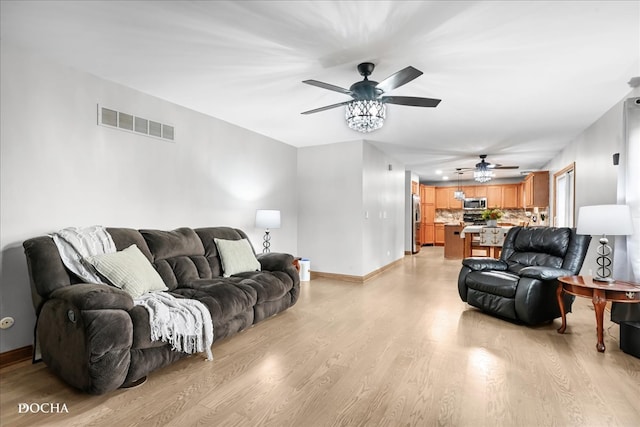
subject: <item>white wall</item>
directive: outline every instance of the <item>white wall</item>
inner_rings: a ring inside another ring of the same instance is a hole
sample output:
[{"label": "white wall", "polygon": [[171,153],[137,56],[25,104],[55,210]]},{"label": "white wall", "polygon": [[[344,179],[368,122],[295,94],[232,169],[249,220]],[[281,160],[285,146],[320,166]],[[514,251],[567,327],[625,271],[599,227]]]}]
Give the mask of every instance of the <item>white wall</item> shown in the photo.
[{"label": "white wall", "polygon": [[312,271],[358,276],[363,276],[404,256],[404,165],[399,163],[365,141],[355,141],[302,148],[298,149],[298,182],[300,189],[299,201],[298,244],[300,256],[310,258]]},{"label": "white wall", "polygon": [[[623,106],[626,96],[588,128],[570,142],[562,152],[542,168],[550,171],[550,192],[551,198],[550,216],[553,211],[553,174],[575,161],[575,196],[576,220],[580,206],[584,206],[604,204],[616,204],[618,172],[618,166],[613,166],[612,155],[620,151],[623,143]],[[596,256],[595,250],[598,244],[598,237],[593,237],[582,271],[582,274],[588,274],[590,270],[595,272],[597,267],[595,262]],[[611,237],[610,242],[611,246],[615,238]],[[640,89],[636,89],[634,93],[640,93]]]},{"label": "white wall", "polygon": [[[254,228],[255,210],[259,208],[281,209],[283,228],[272,231],[272,250],[297,254],[296,148],[216,119],[98,78],[27,54],[3,41],[1,48],[1,105],[0,280],[0,316],[13,316],[17,323],[10,329],[0,331],[0,352],[31,344],[35,318],[31,300],[25,259],[21,245],[24,240],[69,226],[101,225],[140,228],[170,229],[182,226],[235,226],[248,233],[256,249],[260,251],[263,230]],[[173,143],[95,125],[97,103],[176,126],[176,139]]]},{"label": "white wall", "polygon": [[404,234],[405,218],[404,194],[405,190],[404,177],[405,173],[403,164],[390,157],[371,144],[365,142],[363,146],[363,209],[366,214],[360,217],[364,218],[363,235],[363,268],[364,274],[374,271],[404,256]]},{"label": "white wall", "polygon": [[299,255],[310,259],[312,271],[318,271],[357,276],[362,275],[362,195],[363,169],[362,141],[355,141],[300,148],[298,150],[298,178],[299,194],[298,215],[298,245]]}]

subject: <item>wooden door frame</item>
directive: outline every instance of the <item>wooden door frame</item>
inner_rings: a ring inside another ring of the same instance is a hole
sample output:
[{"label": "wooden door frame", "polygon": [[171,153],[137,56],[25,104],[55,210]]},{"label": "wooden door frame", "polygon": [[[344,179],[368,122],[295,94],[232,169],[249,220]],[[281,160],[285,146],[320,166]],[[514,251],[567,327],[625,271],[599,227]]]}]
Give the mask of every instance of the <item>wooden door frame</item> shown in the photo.
[{"label": "wooden door frame", "polygon": [[553,174],[553,214],[550,223],[553,222],[553,226],[555,226],[555,219],[557,215],[557,202],[556,204],[557,196],[557,177],[566,174],[571,171],[573,171],[572,193],[573,195],[573,210],[572,208],[573,215],[572,222],[575,228],[576,222],[575,197],[576,169],[574,161],[564,168]]}]

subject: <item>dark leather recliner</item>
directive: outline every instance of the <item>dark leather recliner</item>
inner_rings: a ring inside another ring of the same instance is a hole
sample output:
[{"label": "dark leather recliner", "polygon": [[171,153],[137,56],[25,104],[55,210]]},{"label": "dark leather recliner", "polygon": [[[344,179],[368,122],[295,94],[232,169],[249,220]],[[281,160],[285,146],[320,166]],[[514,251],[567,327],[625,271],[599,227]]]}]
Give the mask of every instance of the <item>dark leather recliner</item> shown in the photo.
[{"label": "dark leather recliner", "polygon": [[[579,274],[592,236],[576,234],[575,229],[568,228],[536,227],[531,228],[513,227],[509,231],[504,241],[500,259],[475,257],[463,259],[458,281],[458,288],[461,299],[471,305],[491,314],[532,325],[543,323],[561,316],[557,300],[558,277],[574,275]],[[571,312],[571,306],[575,297],[568,294],[563,295],[566,313]]]}]

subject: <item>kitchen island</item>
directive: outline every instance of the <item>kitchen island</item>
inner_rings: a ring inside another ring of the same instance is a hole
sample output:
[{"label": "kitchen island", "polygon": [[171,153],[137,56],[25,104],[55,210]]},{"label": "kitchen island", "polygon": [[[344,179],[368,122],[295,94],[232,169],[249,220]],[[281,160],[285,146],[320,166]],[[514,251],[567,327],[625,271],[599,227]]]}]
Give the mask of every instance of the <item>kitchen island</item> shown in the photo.
[{"label": "kitchen island", "polygon": [[444,224],[444,255],[445,259],[462,259],[464,254],[464,240],[459,237],[465,225],[455,224]]},{"label": "kitchen island", "polygon": [[483,256],[495,258],[499,258],[504,239],[511,226],[488,227],[480,225],[470,225],[463,228],[460,234],[460,238],[464,240],[463,249],[463,258],[474,256],[474,251],[483,251]]}]

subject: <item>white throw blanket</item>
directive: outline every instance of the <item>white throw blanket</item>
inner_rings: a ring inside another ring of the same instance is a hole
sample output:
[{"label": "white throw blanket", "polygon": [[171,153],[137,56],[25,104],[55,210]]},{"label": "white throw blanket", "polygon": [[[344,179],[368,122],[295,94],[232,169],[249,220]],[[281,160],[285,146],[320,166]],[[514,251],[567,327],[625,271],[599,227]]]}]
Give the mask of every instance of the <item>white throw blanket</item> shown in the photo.
[{"label": "white throw blanket", "polygon": [[210,313],[204,304],[196,300],[176,298],[166,292],[154,292],[145,294],[133,300],[135,304],[145,307],[149,313],[151,332],[151,340],[160,340],[171,343],[173,350],[189,353],[200,352],[206,352],[207,360],[213,360],[211,349],[213,341],[213,328]]},{"label": "white throw blanket", "polygon": [[[210,313],[204,304],[196,300],[188,299],[178,299],[166,293],[159,292],[145,294],[134,300],[134,304],[144,306],[149,313],[151,336],[151,340],[155,341],[160,340],[171,343],[173,349],[187,353],[206,352],[207,360],[212,360],[211,346],[213,342],[213,327]],[[112,238],[104,226],[93,226],[81,228],[73,227],[63,229],[51,235],[57,247],[63,262],[66,267],[87,283],[101,284],[105,282],[91,266],[83,261],[86,257],[111,253],[115,253],[117,249]]]},{"label": "white throw blanket", "polygon": [[83,228],[75,227],[69,227],[52,234],[51,236],[57,247],[63,262],[66,267],[87,283],[104,283],[104,280],[100,277],[92,266],[88,265],[83,261],[85,257],[117,252],[116,246],[110,235],[103,226],[92,226]]}]

